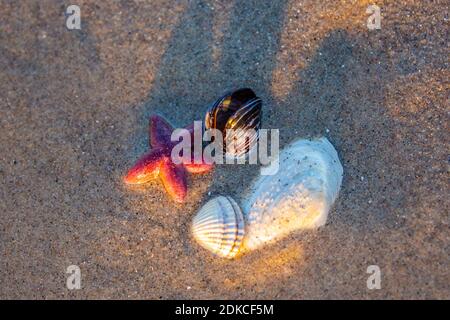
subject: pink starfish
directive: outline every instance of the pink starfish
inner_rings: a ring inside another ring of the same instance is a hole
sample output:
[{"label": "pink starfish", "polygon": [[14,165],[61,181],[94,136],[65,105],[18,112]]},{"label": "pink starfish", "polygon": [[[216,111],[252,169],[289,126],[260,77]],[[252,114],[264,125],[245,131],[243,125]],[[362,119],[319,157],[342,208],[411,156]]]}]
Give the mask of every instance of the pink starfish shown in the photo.
[{"label": "pink starfish", "polygon": [[[171,156],[172,149],[178,142],[171,142],[171,135],[174,129],[164,118],[155,115],[150,118],[149,129],[151,150],[142,156],[128,172],[124,179],[125,183],[130,184],[143,184],[159,176],[166,190],[175,201],[180,203],[184,202],[187,192],[186,171],[193,173],[204,173],[208,172],[213,168],[213,164],[204,163],[196,164],[192,161],[184,161],[180,164],[173,163]],[[191,134],[191,143],[193,140],[193,125],[187,127]]]}]

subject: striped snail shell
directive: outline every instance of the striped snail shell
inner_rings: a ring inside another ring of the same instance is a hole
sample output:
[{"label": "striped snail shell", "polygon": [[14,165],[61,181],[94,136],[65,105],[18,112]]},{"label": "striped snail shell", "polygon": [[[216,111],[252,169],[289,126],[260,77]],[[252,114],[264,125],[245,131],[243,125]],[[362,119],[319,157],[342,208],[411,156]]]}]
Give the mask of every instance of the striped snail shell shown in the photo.
[{"label": "striped snail shell", "polygon": [[261,125],[262,111],[262,101],[250,88],[242,88],[225,94],[212,105],[207,112],[205,118],[205,129],[216,129],[221,131],[224,140],[223,147],[226,154],[238,157],[246,154],[257,142]]}]

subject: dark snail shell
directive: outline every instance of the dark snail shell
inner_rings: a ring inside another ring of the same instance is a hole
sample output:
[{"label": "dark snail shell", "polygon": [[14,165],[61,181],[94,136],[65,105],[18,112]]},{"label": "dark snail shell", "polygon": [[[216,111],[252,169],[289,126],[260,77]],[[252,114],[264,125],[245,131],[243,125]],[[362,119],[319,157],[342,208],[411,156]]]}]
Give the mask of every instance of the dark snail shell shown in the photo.
[{"label": "dark snail shell", "polygon": [[205,118],[205,129],[216,129],[221,131],[224,139],[224,151],[234,156],[240,156],[245,154],[257,143],[259,132],[261,126],[262,108],[262,101],[250,88],[243,88],[226,94],[216,101],[207,112]]}]

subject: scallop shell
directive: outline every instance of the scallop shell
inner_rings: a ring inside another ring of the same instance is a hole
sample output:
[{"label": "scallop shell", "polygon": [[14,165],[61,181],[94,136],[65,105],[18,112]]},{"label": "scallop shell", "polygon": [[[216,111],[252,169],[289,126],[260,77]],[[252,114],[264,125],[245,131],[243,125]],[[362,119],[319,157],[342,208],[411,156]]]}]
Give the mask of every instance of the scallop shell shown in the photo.
[{"label": "scallop shell", "polygon": [[282,150],[278,157],[279,169],[276,174],[268,176],[260,176],[255,182],[248,198],[243,205],[246,224],[246,236],[244,240],[244,247],[251,250],[284,237],[294,230],[315,228],[325,224],[330,209],[338,194],[342,181],[343,169],[336,151],[330,142],[325,137],[314,140],[298,140]]},{"label": "scallop shell", "polygon": [[231,197],[219,196],[208,201],[199,211],[193,219],[192,232],[195,239],[201,246],[219,256],[227,258],[234,258],[239,251],[241,247],[244,234],[244,221],[242,213],[238,205]]},{"label": "scallop shell", "polygon": [[261,126],[262,110],[262,101],[250,88],[243,88],[226,94],[216,101],[207,112],[205,118],[205,129],[217,129],[222,132],[224,139],[224,150],[227,154],[239,157],[246,154],[256,143],[258,139],[259,131]]}]

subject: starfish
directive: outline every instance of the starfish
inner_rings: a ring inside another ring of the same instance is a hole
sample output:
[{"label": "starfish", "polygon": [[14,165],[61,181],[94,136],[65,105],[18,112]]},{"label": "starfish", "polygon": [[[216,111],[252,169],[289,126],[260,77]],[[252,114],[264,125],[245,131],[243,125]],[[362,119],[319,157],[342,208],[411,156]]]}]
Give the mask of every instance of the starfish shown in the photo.
[{"label": "starfish", "polygon": [[[128,172],[123,181],[128,184],[142,184],[159,177],[168,193],[174,201],[180,203],[184,202],[187,192],[187,172],[200,174],[208,172],[213,168],[213,164],[209,164],[204,161],[197,163],[181,158],[182,163],[176,164],[172,161],[171,154],[172,150],[177,143],[171,141],[171,135],[174,130],[172,126],[163,118],[157,115],[150,117],[149,126],[149,139],[151,150],[142,156]],[[194,127],[191,125],[185,128],[190,131],[191,138],[191,142],[193,141]]]}]

